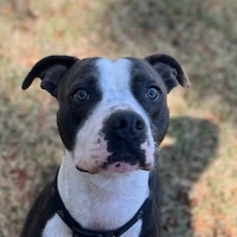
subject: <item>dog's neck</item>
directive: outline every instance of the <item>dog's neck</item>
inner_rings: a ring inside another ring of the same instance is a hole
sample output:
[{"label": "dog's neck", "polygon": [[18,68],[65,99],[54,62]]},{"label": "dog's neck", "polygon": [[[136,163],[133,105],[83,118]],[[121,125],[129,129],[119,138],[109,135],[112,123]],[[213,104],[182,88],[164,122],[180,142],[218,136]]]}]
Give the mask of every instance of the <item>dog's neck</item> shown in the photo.
[{"label": "dog's neck", "polygon": [[[119,228],[131,219],[140,207],[149,194],[149,188],[148,184],[149,176],[149,172],[140,170],[125,174],[102,172],[98,174],[89,174],[77,170],[74,164],[73,159],[69,152],[66,152],[59,170],[58,179],[58,187],[60,195],[66,207],[75,220],[85,228],[93,230],[109,230]],[[133,226],[130,231],[138,232],[137,237],[141,228],[141,222],[139,222]]]}]

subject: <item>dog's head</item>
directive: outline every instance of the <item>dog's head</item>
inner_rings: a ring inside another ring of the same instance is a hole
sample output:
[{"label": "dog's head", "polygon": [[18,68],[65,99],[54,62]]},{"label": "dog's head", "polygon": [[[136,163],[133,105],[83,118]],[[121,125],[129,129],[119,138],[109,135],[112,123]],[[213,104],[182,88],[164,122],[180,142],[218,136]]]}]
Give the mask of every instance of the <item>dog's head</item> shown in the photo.
[{"label": "dog's head", "polygon": [[81,60],[75,57],[63,56],[50,56],[43,59],[34,66],[23,83],[23,89],[27,89],[37,76],[42,80],[41,87],[57,98],[59,105],[57,116],[57,121],[60,135],[66,148],[71,154],[78,169],[94,174],[105,170],[122,173],[139,169],[151,170],[155,162],[155,146],[160,144],[166,133],[169,121],[169,112],[167,107],[166,96],[178,83],[185,87],[189,87],[189,80],[178,62],[173,58],[167,55],[155,54],[144,59],[130,58],[120,58],[116,60],[110,60],[103,58],[89,58]]}]

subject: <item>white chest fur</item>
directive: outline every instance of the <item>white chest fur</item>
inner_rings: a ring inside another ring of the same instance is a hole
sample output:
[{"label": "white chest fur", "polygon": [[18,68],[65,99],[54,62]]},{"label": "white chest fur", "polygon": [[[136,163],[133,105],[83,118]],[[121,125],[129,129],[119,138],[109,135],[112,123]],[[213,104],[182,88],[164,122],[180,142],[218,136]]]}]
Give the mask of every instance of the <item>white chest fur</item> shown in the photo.
[{"label": "white chest fur", "polygon": [[[80,172],[76,169],[72,158],[67,151],[60,168],[58,178],[58,187],[60,195],[66,207],[75,220],[77,221],[85,228],[98,231],[115,229],[121,227],[132,218],[149,194],[148,182],[149,172],[140,170],[125,174],[116,173],[116,174],[105,172],[93,175]],[[71,236],[71,231],[56,214],[47,224],[44,230],[43,237],[67,237]],[[139,221],[121,236],[123,237],[138,237],[141,230],[141,221]]]}]

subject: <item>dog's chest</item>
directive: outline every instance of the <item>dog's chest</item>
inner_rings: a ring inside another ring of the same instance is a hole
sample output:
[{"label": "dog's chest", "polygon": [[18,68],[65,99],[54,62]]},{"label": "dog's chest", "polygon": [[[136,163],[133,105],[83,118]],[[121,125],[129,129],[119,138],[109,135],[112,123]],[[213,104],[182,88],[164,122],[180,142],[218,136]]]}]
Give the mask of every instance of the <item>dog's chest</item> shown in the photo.
[{"label": "dog's chest", "polygon": [[[64,159],[59,172],[58,181],[58,186],[61,197],[70,214],[84,228],[97,231],[114,230],[121,227],[129,221],[135,214],[146,198],[149,192],[147,185],[148,179],[147,171],[138,171],[138,173],[127,175],[127,179],[121,175],[121,179],[116,178],[110,181],[104,177],[102,179],[100,176],[85,180],[84,176],[77,179],[76,177],[69,185],[68,180],[72,180],[70,176],[73,176],[74,171],[70,169],[69,159]],[[43,237],[58,237],[72,236],[72,233],[68,226],[66,226],[61,218],[56,213],[47,223],[43,232]],[[139,220],[121,236],[124,237],[138,237],[141,231],[142,224],[142,220]],[[84,182],[80,182],[82,178],[84,179]],[[133,181],[131,186],[132,179]]]}]

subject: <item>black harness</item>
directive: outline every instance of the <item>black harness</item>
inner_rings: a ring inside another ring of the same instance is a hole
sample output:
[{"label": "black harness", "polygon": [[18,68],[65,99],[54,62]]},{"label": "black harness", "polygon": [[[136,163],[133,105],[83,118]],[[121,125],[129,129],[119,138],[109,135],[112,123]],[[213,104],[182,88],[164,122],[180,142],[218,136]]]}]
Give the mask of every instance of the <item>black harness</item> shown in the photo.
[{"label": "black harness", "polygon": [[83,228],[70,214],[63,203],[58,190],[57,183],[57,174],[53,183],[51,197],[51,202],[53,207],[55,211],[61,218],[68,227],[72,230],[73,236],[74,237],[119,237],[134,225],[138,220],[142,218],[149,209],[150,204],[151,206],[152,199],[151,195],[146,199],[140,208],[134,216],[125,224],[121,227],[114,230],[104,231],[95,231]]}]

